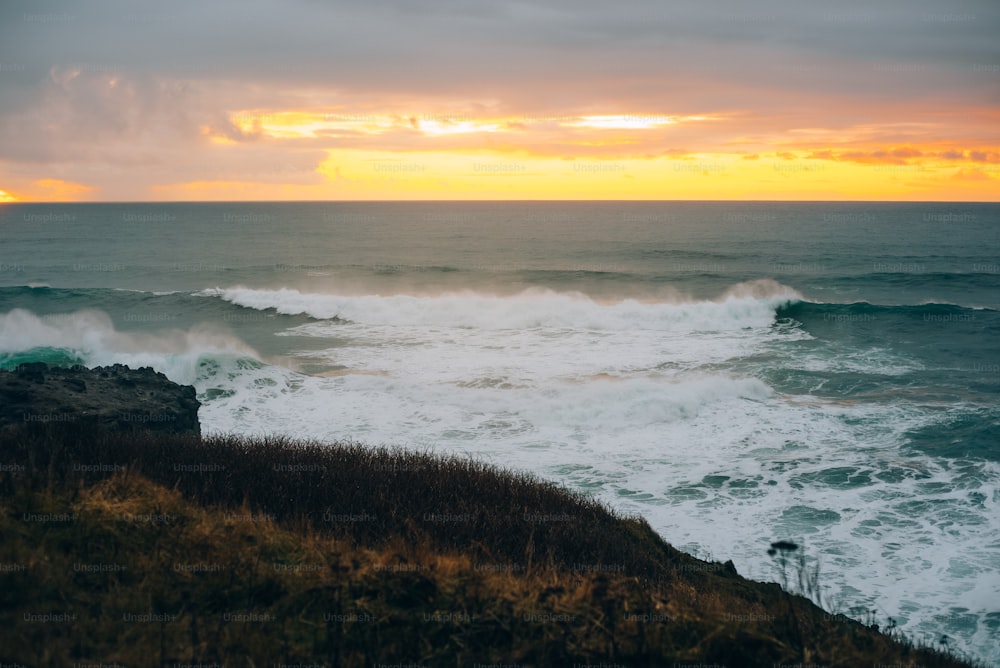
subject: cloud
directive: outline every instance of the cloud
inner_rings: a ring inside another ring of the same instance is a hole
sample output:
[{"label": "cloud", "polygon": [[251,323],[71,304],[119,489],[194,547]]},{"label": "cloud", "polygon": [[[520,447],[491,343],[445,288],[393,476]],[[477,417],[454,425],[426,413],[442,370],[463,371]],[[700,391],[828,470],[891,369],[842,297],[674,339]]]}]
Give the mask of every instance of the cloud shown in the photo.
[{"label": "cloud", "polygon": [[87,198],[94,189],[81,184],[50,178],[36,180],[21,190],[19,199],[28,200],[61,201],[76,201]]},{"label": "cloud", "polygon": [[[992,0],[892,0],[874,5],[856,0],[820,5],[787,0],[736,1],[660,0],[497,0],[486,4],[454,0],[382,0],[360,3],[343,0],[226,0],[149,5],[113,0],[8,0],[0,4],[0,181],[20,189],[44,176],[87,185],[106,198],[154,197],[158,183],[285,183],[313,186],[327,151],[337,149],[409,152],[448,150],[605,159],[651,157],[690,152],[801,155],[807,149],[822,159],[860,163],[933,159],[987,163],[994,161],[1000,92],[993,64],[1000,64],[1000,5]],[[317,123],[310,131],[279,133],[267,117],[294,114],[354,117],[357,122]],[[718,120],[636,128],[621,118],[639,115],[676,119],[699,116]],[[379,130],[358,119],[366,115],[396,119]],[[494,121],[503,124],[489,133],[481,127]]]},{"label": "cloud", "polygon": [[965,162],[1000,164],[1000,151],[994,150],[958,149],[949,149],[941,151],[925,151],[912,147],[897,147],[895,148],[880,148],[872,150],[860,150],[839,152],[830,150],[812,151],[807,157],[811,159],[854,162],[864,164],[889,164],[904,165],[924,161]]},{"label": "cloud", "polygon": [[7,2],[0,15],[8,48],[35,72],[81,64],[94,68],[183,80],[263,82],[281,89],[311,89],[355,95],[429,95],[538,105],[539,109],[579,105],[603,96],[658,99],[665,93],[699,105],[721,94],[701,88],[680,90],[670,84],[702,81],[771,87],[793,78],[796,86],[881,97],[916,95],[927,90],[926,76],[906,76],[905,65],[950,69],[934,83],[958,91],[956,54],[982,64],[996,61],[995,29],[1000,11],[990,0],[961,0],[949,4],[946,13],[936,0],[881,3],[878,8],[853,0],[830,6],[779,0],[759,2],[678,0],[667,5],[651,0],[626,0],[616,4],[586,0],[498,1],[486,4],[436,0],[413,2],[279,2],[222,0],[210,3],[181,0],[149,9],[109,0],[93,0],[85,5],[69,1]]}]

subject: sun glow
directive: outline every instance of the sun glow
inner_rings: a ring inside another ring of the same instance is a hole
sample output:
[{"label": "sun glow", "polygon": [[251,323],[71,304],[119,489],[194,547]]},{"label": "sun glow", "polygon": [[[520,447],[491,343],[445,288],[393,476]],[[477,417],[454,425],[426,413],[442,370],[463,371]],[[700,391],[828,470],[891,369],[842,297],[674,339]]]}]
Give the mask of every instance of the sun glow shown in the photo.
[{"label": "sun glow", "polygon": [[676,124],[678,121],[676,117],[670,116],[644,115],[600,115],[598,116],[586,116],[565,122],[564,125],[572,127],[582,127],[600,129],[622,129],[643,130],[663,127]]},{"label": "sun glow", "polygon": [[[254,110],[232,113],[230,122],[247,138],[267,138],[292,150],[301,142],[324,151],[327,157],[313,164],[319,182],[278,185],[271,183],[258,184],[259,192],[294,192],[315,198],[430,199],[536,198],[543,199],[991,199],[985,192],[1000,185],[1000,153],[995,148],[921,145],[917,142],[886,146],[876,141],[880,128],[871,124],[837,131],[811,127],[733,138],[709,150],[674,149],[676,145],[714,144],[717,129],[737,129],[753,119],[708,112],[686,115],[661,113],[595,114],[542,117],[427,111],[350,112],[339,109],[307,112]],[[192,183],[184,189],[205,192],[250,188],[232,180]],[[218,131],[212,137],[222,150],[241,150],[240,142]]]},{"label": "sun glow", "polygon": [[254,112],[242,111],[230,114],[230,122],[244,134],[260,134],[276,138],[313,138],[323,136],[334,136],[340,133],[375,135],[397,131],[432,136],[489,132],[501,132],[510,128],[503,120],[479,119],[432,114],[421,115],[344,113],[328,112],[319,113],[291,112]]},{"label": "sun glow", "polygon": [[546,127],[587,128],[597,130],[654,130],[685,122],[711,120],[710,116],[675,116],[659,114],[634,114],[537,117],[531,116],[508,116],[475,118],[461,114],[431,113],[384,113],[380,114],[329,112],[250,111],[232,112],[229,117],[230,123],[241,132],[248,135],[261,134],[277,138],[315,137],[345,132],[375,135],[397,131],[414,132],[427,136],[523,131]]},{"label": "sun glow", "polygon": [[483,132],[501,132],[508,129],[504,124],[497,122],[481,122],[466,120],[454,121],[446,118],[442,120],[430,119],[420,119],[417,126],[421,132],[427,135],[461,134]]},{"label": "sun glow", "polygon": [[[877,140],[900,131],[898,122],[882,128],[874,123],[834,130],[810,127],[766,131],[766,119],[706,112],[688,115],[638,113],[552,116],[470,115],[460,110],[388,110],[381,113],[324,108],[306,111],[254,109],[229,113],[226,124],[201,126],[201,136],[223,168],[197,178],[150,184],[148,193],[164,200],[409,199],[510,199],[927,200],[992,201],[1000,191],[1000,146],[946,142],[936,134],[934,124],[908,127],[907,140],[888,143]],[[92,199],[99,191],[82,183],[45,179],[13,184],[18,195],[0,191],[0,201],[68,201]],[[746,130],[764,122],[759,133]]]},{"label": "sun glow", "polygon": [[482,199],[622,199],[820,200],[871,199],[902,200],[929,199],[973,200],[1000,188],[1000,173],[986,165],[960,167],[938,158],[903,164],[871,164],[806,150],[757,153],[698,152],[664,156],[566,157],[519,151],[435,148],[431,146],[413,150],[330,148],[315,169],[316,183],[283,183],[224,180],[157,186],[157,196],[167,199],[351,199],[355,200]]}]

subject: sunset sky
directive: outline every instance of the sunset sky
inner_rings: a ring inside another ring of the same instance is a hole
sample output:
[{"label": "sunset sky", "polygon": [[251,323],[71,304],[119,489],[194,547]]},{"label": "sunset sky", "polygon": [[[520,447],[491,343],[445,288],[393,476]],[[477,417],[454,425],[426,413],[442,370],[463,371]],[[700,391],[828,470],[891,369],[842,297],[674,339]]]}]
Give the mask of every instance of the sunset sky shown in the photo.
[{"label": "sunset sky", "polygon": [[819,2],[815,0],[630,0],[604,3],[591,0],[378,0],[364,3],[327,0],[175,0],[169,3],[98,0],[82,2],[5,0],[0,6],[0,201],[511,199],[629,199],[1000,200],[1000,3],[995,0],[908,0]]}]

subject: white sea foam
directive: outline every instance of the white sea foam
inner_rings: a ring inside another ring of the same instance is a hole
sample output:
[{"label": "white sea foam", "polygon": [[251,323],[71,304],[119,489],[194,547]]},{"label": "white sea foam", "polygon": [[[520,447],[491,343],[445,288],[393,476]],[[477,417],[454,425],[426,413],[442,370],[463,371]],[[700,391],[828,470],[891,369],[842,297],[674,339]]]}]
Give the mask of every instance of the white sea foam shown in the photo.
[{"label": "white sea foam", "polygon": [[36,348],[54,348],[66,350],[83,359],[88,366],[106,365],[120,363],[135,367],[150,366],[177,382],[191,385],[198,378],[200,361],[206,356],[260,357],[254,350],[234,336],[208,325],[199,325],[186,330],[162,330],[155,333],[118,331],[108,313],[94,309],[79,310],[71,313],[40,316],[23,309],[14,309],[7,313],[0,313],[0,353],[22,352]]},{"label": "white sea foam", "polygon": [[561,293],[546,289],[530,289],[513,296],[496,296],[467,291],[430,296],[408,295],[346,295],[305,293],[292,289],[263,290],[238,287],[202,291],[203,296],[216,296],[234,304],[259,310],[274,309],[283,315],[305,314],[315,318],[348,320],[357,324],[432,327],[468,327],[482,329],[522,329],[539,327],[608,330],[648,329],[666,331],[714,331],[766,326],[774,321],[776,307],[802,298],[793,290],[772,280],[736,285],[715,301],[667,302],[646,302],[628,299],[612,303],[601,303],[580,293]]}]

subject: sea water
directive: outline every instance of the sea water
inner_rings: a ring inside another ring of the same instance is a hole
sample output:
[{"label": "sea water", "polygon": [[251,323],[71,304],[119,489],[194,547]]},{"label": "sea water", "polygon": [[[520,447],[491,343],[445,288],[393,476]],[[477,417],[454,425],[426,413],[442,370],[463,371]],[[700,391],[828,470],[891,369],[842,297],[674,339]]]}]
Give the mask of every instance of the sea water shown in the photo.
[{"label": "sea water", "polygon": [[198,390],[204,432],[289,435],[330,441],[346,439],[477,457],[506,468],[530,471],[644,518],[671,544],[703,557],[733,560],[741,574],[765,581],[780,578],[767,547],[775,539],[797,542],[821,575],[822,596],[831,612],[895,623],[913,639],[934,643],[945,634],[951,647],[983,660],[1000,658],[1000,204],[699,202],[475,202],[313,203],[0,205],[0,366],[36,360],[59,364],[150,366]]}]

